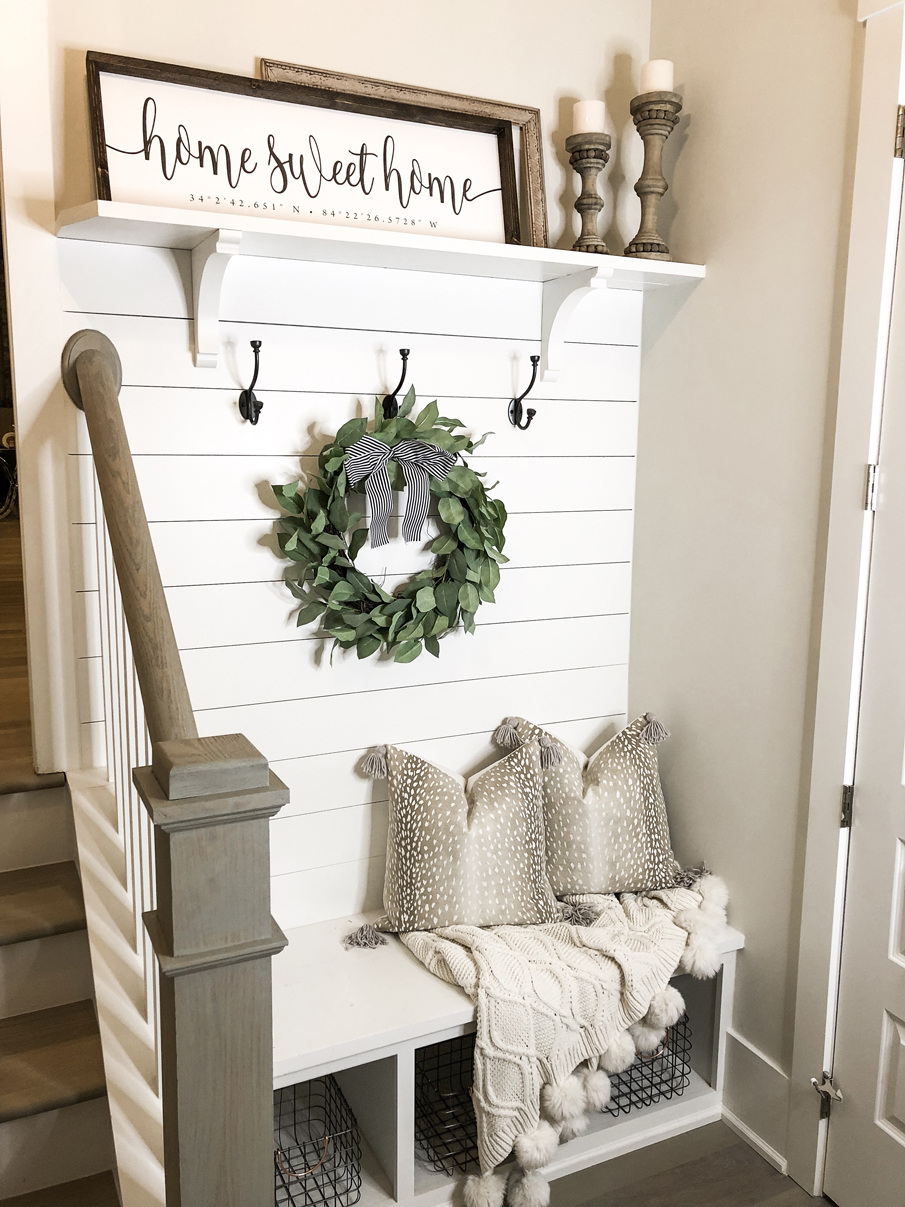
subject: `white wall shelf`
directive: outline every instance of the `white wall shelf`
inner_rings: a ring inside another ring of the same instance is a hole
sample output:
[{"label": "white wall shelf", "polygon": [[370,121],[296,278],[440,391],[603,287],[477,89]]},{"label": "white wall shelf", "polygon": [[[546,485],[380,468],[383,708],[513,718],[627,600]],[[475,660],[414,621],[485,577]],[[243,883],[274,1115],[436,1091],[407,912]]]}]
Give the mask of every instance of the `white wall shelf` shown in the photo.
[{"label": "white wall shelf", "polygon": [[[274,1087],[286,1086],[328,1073],[336,1074],[357,1118],[363,1137],[363,1207],[397,1203],[410,1207],[442,1207],[454,1201],[455,1180],[434,1172],[416,1160],[414,1136],[414,1062],[416,1049],[474,1030],[474,1008],[464,991],[431,975],[395,937],[375,950],[344,949],[341,939],[365,920],[360,914],[287,931],[289,946],[273,960]],[[744,946],[744,935],[730,927],[721,945],[724,964],[715,984],[683,978],[682,986],[694,1036],[691,1082],[683,1095],[616,1118],[601,1113],[587,1134],[562,1146],[544,1173],[554,1179],[721,1119],[726,1026],[731,1022],[736,952]]]},{"label": "white wall shelf", "polygon": [[543,285],[541,381],[554,383],[561,373],[568,322],[580,300],[593,288],[641,290],[698,282],[706,274],[703,266],[611,256],[595,256],[569,251],[408,234],[403,232],[333,226],[239,214],[163,208],[130,203],[95,201],[59,214],[56,234],[61,238],[188,250],[192,252],[196,367],[216,367],[219,352],[217,332],[222,282],[231,257],[241,255],[536,282]]}]

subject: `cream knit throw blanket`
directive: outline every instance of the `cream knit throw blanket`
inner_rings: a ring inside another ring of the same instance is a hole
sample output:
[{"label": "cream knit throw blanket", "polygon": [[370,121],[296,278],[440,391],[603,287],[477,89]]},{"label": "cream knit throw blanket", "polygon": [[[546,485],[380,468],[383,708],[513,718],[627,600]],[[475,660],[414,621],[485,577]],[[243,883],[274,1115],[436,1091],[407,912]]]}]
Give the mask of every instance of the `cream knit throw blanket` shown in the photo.
[{"label": "cream knit throw blanket", "polygon": [[[474,1073],[474,1095],[481,1169],[486,1178],[515,1149],[523,1170],[533,1170],[547,1161],[531,1155],[533,1139],[545,1127],[559,1144],[563,1121],[601,1103],[589,1092],[579,1111],[568,1104],[569,1086],[579,1086],[599,1069],[617,1073],[635,1058],[635,1050],[652,1050],[662,1037],[662,1026],[675,1022],[683,1007],[679,994],[667,984],[679,966],[697,975],[713,975],[720,963],[715,943],[725,923],[726,886],[709,874],[693,888],[673,888],[642,895],[587,895],[569,900],[599,909],[599,917],[588,927],[564,923],[487,928],[458,926],[401,935],[403,942],[432,973],[463,988],[475,1004],[477,1028]],[[470,1201],[491,1203],[503,1194],[479,1197],[471,1187]],[[542,1155],[549,1160],[555,1150],[548,1146]],[[561,1137],[579,1134],[580,1127]]]}]

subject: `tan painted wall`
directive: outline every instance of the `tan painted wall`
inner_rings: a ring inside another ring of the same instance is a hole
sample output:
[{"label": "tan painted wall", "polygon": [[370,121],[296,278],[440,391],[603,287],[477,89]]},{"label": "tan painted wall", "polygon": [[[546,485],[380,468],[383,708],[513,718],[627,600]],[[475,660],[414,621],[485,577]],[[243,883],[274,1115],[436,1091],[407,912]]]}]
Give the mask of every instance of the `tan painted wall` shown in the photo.
[{"label": "tan painted wall", "polygon": [[[552,246],[563,241],[563,202],[571,209],[576,178],[569,169],[563,141],[571,132],[573,100],[602,96],[614,117],[611,132],[619,135],[625,122],[632,130],[628,104],[636,90],[640,64],[647,58],[650,0],[571,0],[566,10],[543,0],[437,0],[433,2],[346,0],[336,6],[310,0],[190,0],[161,0],[149,6],[121,0],[50,0],[58,121],[65,88],[66,132],[56,147],[57,200],[60,208],[94,197],[90,158],[85,158],[87,114],[84,81],[84,48],[254,76],[260,56],[535,106],[542,109]],[[637,149],[635,137],[624,139],[629,160],[624,172],[617,156],[608,174],[608,190],[618,195],[621,231],[611,241],[619,251],[635,231],[637,202],[624,179],[634,180]],[[574,236],[568,234],[563,245],[571,246]]]},{"label": "tan painted wall", "polygon": [[[687,297],[658,296],[646,308],[640,420],[630,705],[661,712],[675,735],[662,754],[665,781],[680,858],[706,862],[728,878],[733,898],[732,921],[748,935],[736,996],[735,1028],[783,1071],[789,1071],[809,738],[814,687],[815,600],[820,598],[828,445],[832,420],[855,111],[849,92],[862,34],[852,0],[653,0],[652,56],[674,58],[686,114],[669,151],[671,185],[664,229],[676,259],[707,262],[707,280]],[[768,1081],[781,1073],[764,1061]]]}]

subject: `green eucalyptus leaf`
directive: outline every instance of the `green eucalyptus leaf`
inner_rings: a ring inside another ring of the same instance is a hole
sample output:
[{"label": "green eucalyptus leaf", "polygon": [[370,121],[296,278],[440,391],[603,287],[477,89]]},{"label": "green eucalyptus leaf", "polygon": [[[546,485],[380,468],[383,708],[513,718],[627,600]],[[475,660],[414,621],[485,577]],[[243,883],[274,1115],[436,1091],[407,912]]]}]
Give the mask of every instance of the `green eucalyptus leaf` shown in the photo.
[{"label": "green eucalyptus leaf", "polygon": [[456,439],[449,433],[442,429],[434,428],[425,432],[417,431],[417,438],[421,441],[427,444],[451,451],[458,451]]},{"label": "green eucalyptus leaf", "polygon": [[335,443],[346,449],[367,433],[368,421],[364,417],[353,419],[342,425],[336,434]]},{"label": "green eucalyptus leaf", "polygon": [[448,629],[450,624],[449,618],[446,614],[442,613],[437,616],[429,635],[434,638]]},{"label": "green eucalyptus leaf", "polygon": [[398,410],[397,419],[404,419],[411,411],[416,399],[414,387],[412,385],[407,392],[403,401],[400,405]]},{"label": "green eucalyptus leaf", "polygon": [[314,600],[303,606],[298,612],[296,622],[297,626],[301,626],[309,623],[318,617],[324,612],[325,604],[318,600]]},{"label": "green eucalyptus leaf", "polygon": [[320,511],[312,522],[310,528],[311,534],[316,536],[324,530],[327,520],[327,515],[325,511]]},{"label": "green eucalyptus leaf", "polygon": [[433,610],[436,606],[436,602],[433,589],[429,586],[425,586],[418,591],[415,600],[415,605],[419,612],[428,612]]},{"label": "green eucalyptus leaf", "polygon": [[329,601],[331,605],[343,602],[356,597],[357,593],[354,587],[347,580],[341,579],[333,588],[329,597]]},{"label": "green eucalyptus leaf", "polygon": [[420,655],[422,648],[421,642],[416,640],[414,641],[407,641],[401,644],[396,648],[394,656],[394,661],[398,663],[404,663],[411,662]]},{"label": "green eucalyptus leaf", "polygon": [[341,643],[354,643],[357,639],[357,633],[353,628],[341,625],[337,627],[329,627],[328,632]]},{"label": "green eucalyptus leaf", "polygon": [[424,638],[424,646],[435,658],[439,658],[440,650],[438,639],[434,635],[429,635]]},{"label": "green eucalyptus leaf", "polygon": [[436,554],[441,556],[451,552],[459,546],[455,536],[450,533],[444,533],[433,541],[431,545],[431,551]]},{"label": "green eucalyptus leaf", "polygon": [[456,497],[448,497],[440,500],[438,507],[439,513],[442,519],[447,523],[453,526],[458,525],[464,518],[464,509],[461,502]]},{"label": "green eucalyptus leaf", "polygon": [[475,627],[474,614],[471,612],[462,611],[462,622],[465,629],[468,633],[473,634],[475,633]]},{"label": "green eucalyptus leaf", "polygon": [[460,542],[464,545],[472,549],[478,550],[484,548],[484,542],[473,526],[466,518],[456,527],[456,534]]},{"label": "green eucalyptus leaf", "polygon": [[419,617],[412,620],[399,630],[398,637],[400,641],[405,641],[421,637],[425,630],[425,623],[426,617]]},{"label": "green eucalyptus leaf", "polygon": [[358,659],[363,659],[369,657],[379,649],[382,643],[382,637],[375,635],[369,635],[360,639],[357,643],[356,647]]},{"label": "green eucalyptus leaf", "polygon": [[329,513],[330,521],[334,528],[340,533],[345,533],[349,526],[349,515],[343,498],[335,498],[330,506]]},{"label": "green eucalyptus leaf", "polygon": [[419,414],[415,422],[417,431],[422,432],[433,428],[438,417],[439,411],[436,400],[428,404]]},{"label": "green eucalyptus leaf", "polygon": [[481,569],[481,580],[482,584],[492,591],[499,584],[500,578],[500,570],[498,564],[493,560],[489,558],[483,562]]},{"label": "green eucalyptus leaf", "polygon": [[368,528],[357,529],[353,532],[349,542],[349,556],[354,561],[368,537]]},{"label": "green eucalyptus leaf", "polygon": [[461,585],[458,592],[458,599],[463,612],[476,612],[480,604],[480,600],[478,592],[474,585],[470,582],[466,582]]},{"label": "green eucalyptus leaf", "polygon": [[463,551],[457,547],[450,555],[447,562],[447,566],[450,576],[458,582],[465,582],[468,568]]},{"label": "green eucalyptus leaf", "polygon": [[449,471],[444,481],[448,487],[461,497],[469,495],[478,487],[479,481],[474,472],[466,466],[460,465],[455,465]]},{"label": "green eucalyptus leaf", "polygon": [[458,610],[458,597],[459,583],[452,581],[447,581],[435,585],[434,592],[438,609],[445,615],[449,623],[454,623]]},{"label": "green eucalyptus leaf", "polygon": [[316,538],[318,543],[332,549],[338,550],[345,549],[345,543],[342,538],[332,534],[326,533],[320,533]]}]

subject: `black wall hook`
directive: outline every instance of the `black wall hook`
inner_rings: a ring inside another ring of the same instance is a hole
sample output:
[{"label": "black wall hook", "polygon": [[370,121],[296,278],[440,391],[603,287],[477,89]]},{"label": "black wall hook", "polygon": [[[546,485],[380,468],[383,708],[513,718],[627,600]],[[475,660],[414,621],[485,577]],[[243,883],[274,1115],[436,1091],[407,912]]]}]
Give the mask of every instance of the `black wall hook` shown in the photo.
[{"label": "black wall hook", "polygon": [[394,391],[386,396],[382,405],[384,418],[388,419],[396,417],[398,413],[398,395],[405,381],[407,370],[407,363],[410,351],[407,347],[399,350],[402,361],[402,373],[398,384]]},{"label": "black wall hook", "polygon": [[527,389],[519,396],[510,402],[508,410],[508,417],[510,422],[521,430],[526,430],[530,425],[536,413],[535,409],[527,408],[527,418],[522,424],[523,412],[522,402],[532,389],[535,383],[540,359],[540,355],[532,355],[530,359],[532,364],[532,375]]},{"label": "black wall hook", "polygon": [[258,377],[261,342],[260,340],[251,340],[250,345],[253,350],[255,363],[253,377],[248,389],[242,391],[239,400],[239,407],[241,416],[253,425],[257,424],[264,404],[258,400],[253,392]]}]

